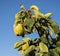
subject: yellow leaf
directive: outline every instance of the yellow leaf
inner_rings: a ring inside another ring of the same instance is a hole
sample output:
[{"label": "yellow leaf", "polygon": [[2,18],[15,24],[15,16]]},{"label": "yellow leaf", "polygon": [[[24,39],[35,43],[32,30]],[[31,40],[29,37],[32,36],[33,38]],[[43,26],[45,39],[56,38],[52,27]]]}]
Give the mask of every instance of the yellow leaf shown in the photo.
[{"label": "yellow leaf", "polygon": [[51,13],[46,13],[45,16],[47,18],[53,14]]}]

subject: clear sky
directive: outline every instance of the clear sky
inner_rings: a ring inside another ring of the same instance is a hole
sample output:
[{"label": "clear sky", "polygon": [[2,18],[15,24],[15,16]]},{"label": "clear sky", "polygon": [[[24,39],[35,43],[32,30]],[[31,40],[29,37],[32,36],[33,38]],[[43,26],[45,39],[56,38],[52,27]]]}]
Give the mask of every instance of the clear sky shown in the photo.
[{"label": "clear sky", "polygon": [[[20,37],[15,36],[13,30],[13,26],[15,18],[14,19],[15,14],[21,10],[19,6],[21,4],[23,4],[28,10],[30,6],[33,5],[37,5],[40,9],[42,13],[52,12],[52,16],[51,16],[54,21],[60,26],[60,0],[0,0],[0,56],[21,56],[23,55],[19,55],[17,51],[18,50],[13,48],[16,41],[22,40],[22,38]],[[31,38],[38,37],[38,36],[39,35],[34,32],[33,34],[29,35]]]}]

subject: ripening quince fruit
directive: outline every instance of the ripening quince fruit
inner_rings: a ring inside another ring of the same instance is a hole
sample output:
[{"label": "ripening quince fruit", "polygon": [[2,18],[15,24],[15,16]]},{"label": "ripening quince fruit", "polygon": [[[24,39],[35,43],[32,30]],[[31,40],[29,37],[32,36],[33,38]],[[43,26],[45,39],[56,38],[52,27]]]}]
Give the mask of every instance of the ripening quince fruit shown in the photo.
[{"label": "ripening quince fruit", "polygon": [[23,51],[27,49],[28,48],[28,44],[24,44],[23,46],[22,44],[22,49]]},{"label": "ripening quince fruit", "polygon": [[18,25],[14,25],[14,31],[15,35],[20,36],[23,34],[23,25],[21,24],[16,24]]}]

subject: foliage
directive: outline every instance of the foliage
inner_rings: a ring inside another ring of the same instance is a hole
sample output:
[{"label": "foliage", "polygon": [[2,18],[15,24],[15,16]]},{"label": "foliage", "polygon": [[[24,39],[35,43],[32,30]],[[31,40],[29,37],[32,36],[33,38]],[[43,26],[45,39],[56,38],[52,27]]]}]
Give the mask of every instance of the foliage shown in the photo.
[{"label": "foliage", "polygon": [[[15,15],[15,17],[14,28],[13,26],[15,35],[25,37],[25,39],[24,37],[22,41],[17,41],[14,46],[15,50],[17,47],[19,54],[24,54],[24,56],[60,56],[60,31],[59,27],[56,22],[54,22],[50,16],[51,16],[51,13],[42,14],[41,11],[40,13],[38,7],[33,5],[32,7],[31,5],[31,9],[34,11],[34,15],[31,11],[32,10],[26,10],[22,4],[21,10],[22,8],[22,10]],[[37,32],[39,36],[39,38],[36,38],[33,40],[27,37],[26,39],[25,34],[32,34],[34,31],[38,31]],[[55,37],[51,36],[54,34],[55,34]]]}]

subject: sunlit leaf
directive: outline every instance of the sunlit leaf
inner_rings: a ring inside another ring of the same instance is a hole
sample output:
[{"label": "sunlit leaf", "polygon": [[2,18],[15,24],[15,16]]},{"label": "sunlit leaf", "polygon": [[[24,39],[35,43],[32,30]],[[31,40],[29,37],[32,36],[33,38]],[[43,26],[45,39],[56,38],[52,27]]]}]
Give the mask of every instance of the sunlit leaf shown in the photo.
[{"label": "sunlit leaf", "polygon": [[41,26],[39,22],[35,23],[36,27],[40,27]]},{"label": "sunlit leaf", "polygon": [[33,25],[32,32],[36,31],[35,25],[34,27]]},{"label": "sunlit leaf", "polygon": [[45,16],[47,18],[53,14],[51,13],[46,13]]},{"label": "sunlit leaf", "polygon": [[51,26],[47,26],[49,27],[51,36],[53,36],[51,35],[55,32],[54,31]]},{"label": "sunlit leaf", "polygon": [[42,42],[47,44],[48,42],[46,35],[47,34],[43,34],[40,38],[41,42]]},{"label": "sunlit leaf", "polygon": [[26,43],[19,41],[15,43],[14,48],[18,48],[22,45]]},{"label": "sunlit leaf", "polygon": [[15,14],[15,20],[20,20],[21,18],[20,13],[21,15],[21,12],[17,12],[19,13]]},{"label": "sunlit leaf", "polygon": [[59,27],[56,22],[55,22],[50,18],[48,18],[48,22],[49,22],[51,27],[54,31],[54,32],[56,35],[59,31]]},{"label": "sunlit leaf", "polygon": [[43,53],[38,53],[37,56],[43,56]]},{"label": "sunlit leaf", "polygon": [[59,56],[59,55],[56,51],[55,49],[50,49],[50,56]]},{"label": "sunlit leaf", "polygon": [[28,47],[24,54],[27,55],[28,54],[35,49],[35,46],[34,45],[30,45],[32,46]]},{"label": "sunlit leaf", "polygon": [[38,45],[37,47],[35,47],[36,52],[39,52],[40,50]]},{"label": "sunlit leaf", "polygon": [[50,56],[50,53],[49,52],[45,52],[44,51],[43,56]]},{"label": "sunlit leaf", "polygon": [[33,18],[25,18],[24,23],[25,27],[24,28],[26,33],[32,32],[32,28],[35,22]]},{"label": "sunlit leaf", "polygon": [[57,41],[56,44],[56,46],[60,46],[60,41]]},{"label": "sunlit leaf", "polygon": [[24,52],[25,51],[21,50],[17,52],[20,54],[24,54]]},{"label": "sunlit leaf", "polygon": [[29,42],[27,41],[32,40],[30,38],[26,37],[24,38],[23,39],[24,42]]},{"label": "sunlit leaf", "polygon": [[55,49],[58,54],[60,54],[60,47],[56,47]]},{"label": "sunlit leaf", "polygon": [[26,23],[27,26],[32,27],[35,22],[33,18],[27,18]]},{"label": "sunlit leaf", "polygon": [[14,46],[14,48],[15,48],[19,47],[21,42],[19,41],[17,41]]},{"label": "sunlit leaf", "polygon": [[22,46],[19,46],[18,49],[18,51],[22,50]]},{"label": "sunlit leaf", "polygon": [[42,52],[48,52],[48,48],[47,45],[43,44],[45,43],[40,42],[39,47]]}]

